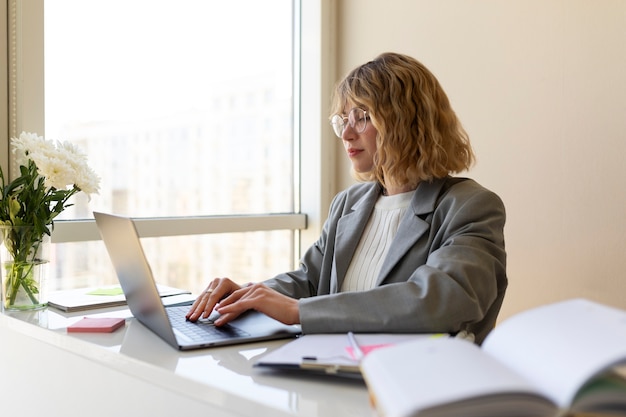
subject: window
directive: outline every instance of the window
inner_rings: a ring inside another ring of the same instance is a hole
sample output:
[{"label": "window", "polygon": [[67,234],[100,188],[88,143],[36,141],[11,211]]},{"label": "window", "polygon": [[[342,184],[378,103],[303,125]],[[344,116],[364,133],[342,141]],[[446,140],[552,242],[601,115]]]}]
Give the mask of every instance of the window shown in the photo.
[{"label": "window", "polygon": [[154,0],[49,0],[44,2],[45,130],[47,138],[62,138],[76,143],[88,152],[91,166],[102,178],[101,194],[93,196],[86,210],[84,202],[63,213],[66,219],[84,218],[93,209],[140,217],[197,216],[294,212],[293,97],[293,9],[291,0],[233,0],[229,1],[193,0],[168,1]]},{"label": "window", "polygon": [[[64,212],[64,221],[56,221],[53,237],[56,269],[53,288],[67,288],[116,282],[103,246],[90,216],[93,209],[139,217],[139,230],[156,277],[162,282],[199,291],[210,277],[228,275],[242,281],[259,280],[293,267],[305,229],[305,211],[311,224],[319,231],[320,212],[327,209],[328,198],[320,196],[320,185],[329,171],[317,163],[321,160],[321,125],[327,123],[320,107],[300,121],[301,76],[314,73],[312,86],[319,86],[319,69],[304,69],[300,62],[300,32],[309,27],[320,36],[320,3],[285,0],[224,2],[203,0],[171,2],[148,0],[99,1],[63,0],[8,0],[9,24],[15,27],[20,48],[10,38],[9,67],[16,61],[19,75],[10,73],[9,110],[11,136],[22,130],[44,133],[46,137],[75,141],[88,153],[91,165],[102,178],[101,193],[90,200],[75,198],[75,207]],[[311,124],[308,135],[319,136],[303,145],[302,124]],[[300,152],[307,152],[307,160],[306,175],[300,176]],[[312,184],[304,201],[299,195],[305,183]],[[314,41],[310,59],[321,52]],[[312,8],[313,13],[301,12],[300,7]],[[38,83],[38,73],[46,81]]]}]

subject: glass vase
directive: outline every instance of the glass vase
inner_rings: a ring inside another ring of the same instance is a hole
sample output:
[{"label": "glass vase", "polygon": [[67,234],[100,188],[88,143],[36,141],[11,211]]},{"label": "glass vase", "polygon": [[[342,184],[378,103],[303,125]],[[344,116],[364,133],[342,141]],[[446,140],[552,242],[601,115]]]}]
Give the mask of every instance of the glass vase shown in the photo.
[{"label": "glass vase", "polygon": [[38,233],[33,226],[11,226],[1,225],[0,230],[0,269],[2,286],[0,290],[3,311],[26,311],[39,310],[47,307],[47,283],[49,268],[50,236]]}]

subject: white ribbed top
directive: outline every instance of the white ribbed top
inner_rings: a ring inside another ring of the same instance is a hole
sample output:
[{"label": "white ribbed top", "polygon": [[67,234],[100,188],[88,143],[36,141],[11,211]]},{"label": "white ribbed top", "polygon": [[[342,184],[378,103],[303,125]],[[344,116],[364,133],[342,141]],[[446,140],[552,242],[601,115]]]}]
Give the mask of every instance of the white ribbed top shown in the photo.
[{"label": "white ribbed top", "polygon": [[376,203],[374,209],[362,235],[348,269],[341,288],[341,292],[350,291],[359,291],[373,288],[392,241],[396,234],[402,219],[408,207],[414,192],[410,192],[387,196],[381,196]]}]

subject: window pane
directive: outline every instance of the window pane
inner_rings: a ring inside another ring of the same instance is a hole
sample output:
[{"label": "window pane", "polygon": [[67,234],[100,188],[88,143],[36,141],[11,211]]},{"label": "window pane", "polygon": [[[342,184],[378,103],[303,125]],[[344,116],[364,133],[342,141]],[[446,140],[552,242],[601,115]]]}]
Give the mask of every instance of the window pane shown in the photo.
[{"label": "window pane", "polygon": [[294,203],[293,180],[292,65],[293,37],[291,0],[236,0],[222,1],[200,0],[47,0],[45,4],[45,109],[46,138],[73,141],[88,153],[90,164],[102,179],[101,190],[86,206],[86,199],[75,199],[76,206],[62,213],[64,219],[89,218],[91,210],[110,211],[135,217],[146,217],[293,212]]},{"label": "window pane", "polygon": [[[227,276],[241,284],[258,281],[270,278],[278,273],[292,269],[293,257],[292,247],[293,231],[272,231],[270,232],[259,232],[153,238],[143,238],[141,242],[157,282],[162,284],[190,290],[195,293],[200,293],[211,278]],[[50,291],[65,289],[102,286],[119,283],[102,241],[53,244],[55,256],[53,264],[55,268],[50,281]]]},{"label": "window pane", "polygon": [[[89,200],[82,193],[73,197],[71,206],[58,219],[89,219],[93,210],[139,217],[154,217],[285,213],[294,212],[293,63],[294,37],[292,0],[167,0],[45,0],[45,136],[49,139],[70,140],[88,154],[89,164],[101,178],[101,191]],[[293,267],[293,231],[276,231],[205,236],[145,239],[141,240],[159,283],[200,291],[213,276],[229,276],[241,282],[261,280]],[[102,285],[117,282],[102,242],[53,244],[55,272],[51,290]]]}]

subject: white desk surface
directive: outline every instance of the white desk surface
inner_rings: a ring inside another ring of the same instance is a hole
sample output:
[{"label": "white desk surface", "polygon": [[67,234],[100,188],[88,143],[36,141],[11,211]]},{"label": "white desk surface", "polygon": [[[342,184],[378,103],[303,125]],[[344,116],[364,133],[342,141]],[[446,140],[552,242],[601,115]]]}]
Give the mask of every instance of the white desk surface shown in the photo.
[{"label": "white desk surface", "polygon": [[[262,355],[282,345],[285,341],[264,342],[180,352],[167,344],[133,318],[127,309],[113,309],[67,314],[51,308],[37,313],[0,313],[0,414],[11,412],[32,415],[27,411],[65,416],[154,416],[209,412],[211,416],[251,416],[255,417],[298,416],[324,417],[341,416],[373,416],[365,384],[361,381],[292,373],[280,373],[254,368],[253,363]],[[66,326],[86,316],[127,317],[125,327],[108,334],[84,333],[66,333]]]}]

